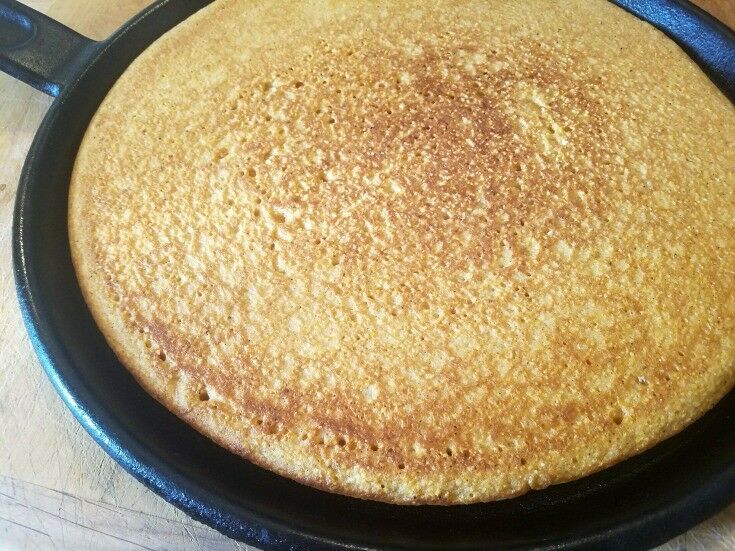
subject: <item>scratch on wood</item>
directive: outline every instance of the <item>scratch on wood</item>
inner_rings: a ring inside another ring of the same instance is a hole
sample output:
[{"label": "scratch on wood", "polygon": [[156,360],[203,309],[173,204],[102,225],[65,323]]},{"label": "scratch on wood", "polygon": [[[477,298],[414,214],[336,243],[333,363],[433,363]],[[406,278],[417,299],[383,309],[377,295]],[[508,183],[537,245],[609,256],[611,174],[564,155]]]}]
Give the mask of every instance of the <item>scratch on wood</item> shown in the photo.
[{"label": "scratch on wood", "polygon": [[[149,550],[153,548],[162,550],[195,549],[199,551],[228,550],[239,550],[252,551],[252,547],[242,545],[190,519],[178,521],[125,508],[81,498],[37,485],[0,476],[0,515],[16,527],[22,525],[28,528],[21,534],[19,530],[0,532],[0,538],[13,538],[11,548],[28,548],[36,546],[46,550],[49,540],[54,547],[64,550],[93,551],[104,548],[125,551],[132,548]],[[38,538],[45,533],[46,543],[39,543]]]},{"label": "scratch on wood", "polygon": [[202,546],[198,540],[192,533],[188,526],[184,526],[184,528],[186,532],[198,550],[202,551]]},{"label": "scratch on wood", "polygon": [[13,520],[0,516],[0,521],[9,523],[20,527],[24,529],[29,530],[35,533],[37,533],[51,539],[49,534],[40,530],[34,528]]},{"label": "scratch on wood", "polygon": [[116,539],[147,550],[150,551],[155,551],[153,549],[129,540],[117,535],[105,532],[94,527],[79,523],[63,516],[63,494],[58,502],[56,513],[23,502],[12,496],[0,491],[0,496],[7,498],[17,503],[22,507],[32,510],[37,513],[49,515],[55,518],[87,530]]}]

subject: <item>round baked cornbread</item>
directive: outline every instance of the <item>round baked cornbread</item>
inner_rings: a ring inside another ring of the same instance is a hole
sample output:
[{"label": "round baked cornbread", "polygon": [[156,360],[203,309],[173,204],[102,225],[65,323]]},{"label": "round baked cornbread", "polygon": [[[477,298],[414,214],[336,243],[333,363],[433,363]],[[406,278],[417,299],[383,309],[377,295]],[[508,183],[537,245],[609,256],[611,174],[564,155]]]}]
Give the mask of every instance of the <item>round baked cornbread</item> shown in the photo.
[{"label": "round baked cornbread", "polygon": [[101,105],[84,138],[73,173],[69,206],[71,249],[80,284],[95,320],[123,364],[154,397],[198,430],[249,460],[306,484],[344,494],[398,503],[464,503],[495,500],[587,475],[648,448],[690,424],[733,387],[735,375],[735,108],[680,49],[657,30],[603,0],[388,2],[218,0],[168,33],[131,65]]}]

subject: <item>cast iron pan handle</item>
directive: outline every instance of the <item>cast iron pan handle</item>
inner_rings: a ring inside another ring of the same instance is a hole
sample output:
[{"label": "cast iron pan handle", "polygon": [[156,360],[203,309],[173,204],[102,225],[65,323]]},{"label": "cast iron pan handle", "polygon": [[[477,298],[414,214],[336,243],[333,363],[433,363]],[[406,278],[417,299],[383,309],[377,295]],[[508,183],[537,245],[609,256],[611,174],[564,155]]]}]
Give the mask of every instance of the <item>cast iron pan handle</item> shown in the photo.
[{"label": "cast iron pan handle", "polygon": [[49,95],[56,97],[66,85],[70,83],[95,49],[96,42],[89,39],[37,11],[30,8],[15,0],[0,0],[0,69],[18,79]]},{"label": "cast iron pan handle", "polygon": [[697,61],[706,73],[731,100],[735,103],[735,38],[735,32],[687,0],[611,0],[615,3],[650,23],[667,34],[679,44],[693,59]]}]

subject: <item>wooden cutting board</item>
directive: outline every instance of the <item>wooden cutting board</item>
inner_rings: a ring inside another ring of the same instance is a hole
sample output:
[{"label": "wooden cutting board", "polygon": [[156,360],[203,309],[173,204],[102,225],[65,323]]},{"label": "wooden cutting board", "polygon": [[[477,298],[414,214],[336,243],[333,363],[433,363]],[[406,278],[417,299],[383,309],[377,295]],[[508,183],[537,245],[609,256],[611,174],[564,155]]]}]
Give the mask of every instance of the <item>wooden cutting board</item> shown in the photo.
[{"label": "wooden cutting board", "polygon": [[[51,102],[50,98],[0,73],[0,549],[124,550],[133,549],[253,549],[248,546],[235,542],[192,520],[146,489],[118,466],[98,447],[76,422],[55,393],[40,368],[24,330],[16,302],[11,263],[11,222],[16,187],[22,164],[34,134]],[[152,1],[148,0],[23,0],[26,4],[50,15],[91,38],[104,39],[123,22]],[[662,547],[668,550],[695,549],[735,550],[735,510],[734,506]],[[735,29],[735,0],[696,0],[699,4]]]}]

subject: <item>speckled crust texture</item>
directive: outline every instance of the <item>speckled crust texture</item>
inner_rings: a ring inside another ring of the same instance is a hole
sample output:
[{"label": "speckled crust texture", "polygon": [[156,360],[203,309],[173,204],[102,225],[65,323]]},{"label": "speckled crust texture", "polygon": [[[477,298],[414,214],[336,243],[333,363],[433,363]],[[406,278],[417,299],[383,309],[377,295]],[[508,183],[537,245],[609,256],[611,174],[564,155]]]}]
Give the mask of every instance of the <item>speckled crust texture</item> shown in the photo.
[{"label": "speckled crust texture", "polygon": [[95,115],[80,149],[72,178],[69,225],[73,257],[82,290],[98,324],[121,361],[153,396],[204,434],[248,459],[298,481],[335,492],[396,503],[465,503],[501,499],[589,474],[646,449],[690,424],[727,392],[735,382],[735,109],[673,42],[606,1],[279,2],[220,0],[186,21],[149,48],[120,79]]}]

